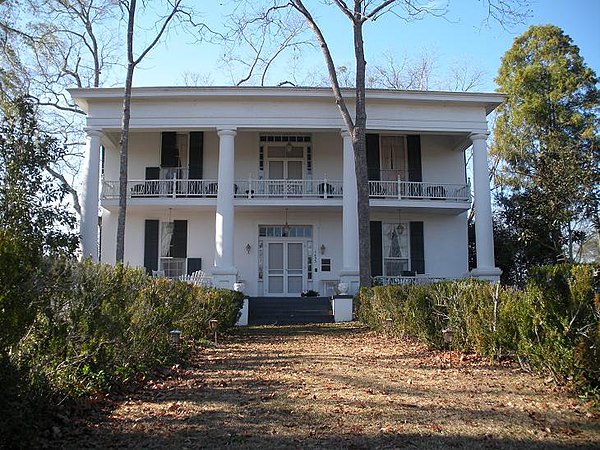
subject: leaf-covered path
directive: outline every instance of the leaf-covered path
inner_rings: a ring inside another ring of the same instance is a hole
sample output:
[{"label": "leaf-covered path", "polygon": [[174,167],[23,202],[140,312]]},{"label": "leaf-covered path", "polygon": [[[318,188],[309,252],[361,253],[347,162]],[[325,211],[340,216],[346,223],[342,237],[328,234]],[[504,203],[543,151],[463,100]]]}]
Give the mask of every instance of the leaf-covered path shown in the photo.
[{"label": "leaf-covered path", "polygon": [[107,401],[102,419],[63,433],[62,439],[53,442],[63,448],[99,447],[158,448],[341,448],[600,448],[600,416],[590,406],[557,390],[537,376],[525,373],[513,366],[492,365],[473,356],[461,356],[452,352],[431,352],[421,345],[373,333],[357,325],[325,325],[309,327],[253,328],[236,330],[216,347],[198,350],[188,368],[173,367],[162,379],[147,380],[140,389],[122,398]]}]

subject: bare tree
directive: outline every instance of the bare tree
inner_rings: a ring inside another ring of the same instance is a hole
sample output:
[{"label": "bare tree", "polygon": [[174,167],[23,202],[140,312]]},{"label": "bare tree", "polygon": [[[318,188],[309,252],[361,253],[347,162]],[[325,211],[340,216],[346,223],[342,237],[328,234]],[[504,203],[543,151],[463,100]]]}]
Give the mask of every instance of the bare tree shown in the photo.
[{"label": "bare tree", "polygon": [[[222,62],[229,69],[233,83],[238,86],[247,83],[265,85],[269,70],[275,62],[290,51],[298,51],[302,46],[312,45],[312,40],[305,37],[306,26],[304,22],[285,6],[274,6],[264,11],[249,2],[250,11],[235,8],[226,21],[226,29],[220,39],[223,50]],[[283,14],[271,14],[275,11],[281,11]]]},{"label": "bare tree", "polygon": [[214,84],[214,81],[210,73],[205,73],[189,72],[183,72],[181,81],[184,86],[210,86]]},{"label": "bare tree", "polygon": [[[126,16],[127,30],[127,66],[123,102],[123,108],[120,147],[119,205],[116,250],[116,261],[121,263],[124,259],[126,214],[127,204],[128,157],[129,130],[131,113],[130,106],[134,72],[136,67],[157,44],[178,16],[182,16],[187,14],[182,5],[182,0],[166,0],[165,12],[156,22],[155,34],[143,49],[138,56],[134,56],[134,41],[136,25],[136,14],[138,10],[137,0],[120,0],[120,4]],[[143,0],[141,9],[145,9],[148,5]]]},{"label": "bare tree", "polygon": [[481,87],[485,73],[478,64],[474,64],[467,59],[454,61],[449,67],[446,79],[441,84],[441,89],[449,91],[460,91],[465,92],[474,90]]},{"label": "bare tree", "polygon": [[[282,7],[289,6],[304,18],[322,52],[335,103],[352,139],[354,154],[358,195],[357,203],[359,230],[359,262],[361,287],[371,285],[369,223],[370,219],[368,183],[366,157],[366,61],[364,47],[363,27],[368,22],[373,22],[387,13],[407,21],[419,19],[428,15],[443,16],[447,13],[447,4],[421,0],[355,0],[351,2],[344,0],[329,0],[324,4],[337,9],[351,24],[353,36],[355,64],[355,79],[354,88],[355,110],[353,118],[347,107],[331,52],[320,26],[314,15],[315,7],[306,7],[304,0],[274,0],[270,5],[270,10]],[[483,4],[487,9],[487,19],[492,18],[502,23],[520,22],[529,13],[523,9],[528,4],[528,0],[484,0]]]},{"label": "bare tree", "polygon": [[399,59],[390,52],[385,53],[383,63],[376,64],[372,70],[369,79],[370,83],[370,87],[383,87],[391,89],[412,90],[429,90],[432,84],[432,77],[434,72],[437,59],[434,53],[429,51],[424,50],[415,58],[411,58],[405,54]]},{"label": "bare tree", "polygon": [[12,74],[12,80],[18,80],[21,94],[29,96],[41,107],[40,121],[46,131],[51,133],[61,141],[66,150],[58,162],[46,170],[55,177],[72,196],[74,209],[81,215],[78,194],[73,185],[73,180],[78,171],[81,159],[82,127],[84,112],[72,102],[66,90],[69,87],[99,87],[110,73],[118,58],[118,49],[115,40],[115,25],[119,12],[116,0],[22,0],[18,5],[19,14],[15,13],[16,0],[5,0],[0,6],[5,18],[13,18],[12,22],[0,20],[4,46],[3,72]]}]

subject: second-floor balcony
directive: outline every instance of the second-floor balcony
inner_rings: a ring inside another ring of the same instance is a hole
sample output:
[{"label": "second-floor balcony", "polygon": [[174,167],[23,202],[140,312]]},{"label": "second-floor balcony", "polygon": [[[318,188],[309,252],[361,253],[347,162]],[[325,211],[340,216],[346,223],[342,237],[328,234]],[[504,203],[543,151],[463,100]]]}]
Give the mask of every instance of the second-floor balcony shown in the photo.
[{"label": "second-floor balcony", "polygon": [[[251,179],[234,181],[234,197],[238,199],[307,199],[341,199],[343,195],[343,182],[339,180],[320,179],[316,180],[299,180],[291,179],[271,180]],[[404,181],[399,179],[394,181],[369,181],[369,194],[371,199],[390,200],[431,200],[453,202],[471,202],[470,184],[453,184],[445,183]],[[129,198],[216,198],[218,194],[218,179],[181,179],[174,177],[170,179],[144,180],[128,180],[127,191]],[[102,199],[119,199],[119,181],[103,181]]]}]

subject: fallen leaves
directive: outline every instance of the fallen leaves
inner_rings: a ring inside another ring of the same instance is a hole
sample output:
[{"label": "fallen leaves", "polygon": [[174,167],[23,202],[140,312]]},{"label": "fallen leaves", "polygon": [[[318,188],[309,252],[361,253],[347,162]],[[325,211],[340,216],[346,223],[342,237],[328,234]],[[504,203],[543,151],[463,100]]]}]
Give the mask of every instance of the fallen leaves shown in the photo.
[{"label": "fallen leaves", "polygon": [[420,343],[379,335],[354,324],[320,326],[240,329],[220,342],[218,347],[198,349],[187,367],[174,365],[152,380],[145,380],[136,392],[102,401],[109,412],[105,419],[90,420],[84,431],[68,428],[77,422],[69,418],[53,437],[58,447],[85,447],[91,442],[100,447],[199,448],[294,448],[303,447],[356,448],[421,446],[442,447],[481,446],[512,449],[517,441],[527,447],[562,445],[600,445],[599,418],[592,405],[554,391],[539,378],[522,372],[507,362],[495,365],[480,356],[452,351],[432,352]]}]

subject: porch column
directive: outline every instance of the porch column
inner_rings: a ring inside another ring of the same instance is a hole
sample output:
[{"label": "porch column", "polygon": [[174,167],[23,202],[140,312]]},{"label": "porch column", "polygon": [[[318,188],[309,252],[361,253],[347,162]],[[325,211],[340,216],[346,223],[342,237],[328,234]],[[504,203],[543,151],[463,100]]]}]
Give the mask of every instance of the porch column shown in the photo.
[{"label": "porch column", "polygon": [[234,208],[233,204],[234,196],[234,142],[236,134],[236,129],[218,129],[219,144],[218,183],[215,228],[215,252],[213,274],[213,280],[216,286],[231,289],[236,280],[237,270],[234,265]]},{"label": "porch column", "polygon": [[94,261],[98,261],[98,218],[99,196],[99,174],[100,152],[102,133],[99,129],[86,128],[87,139],[86,150],[84,165],[84,190],[82,194],[80,228],[80,233],[81,241],[80,245],[83,259],[89,257]]},{"label": "porch column", "polygon": [[344,283],[348,289],[348,293],[353,294],[357,292],[359,285],[359,257],[358,224],[357,191],[354,154],[351,135],[347,130],[342,130],[341,134],[343,139],[343,186],[342,237],[343,241],[342,256],[343,269],[340,273],[340,282]]},{"label": "porch column", "polygon": [[501,274],[501,270],[495,266],[491,200],[488,172],[486,140],[488,133],[475,133],[470,136],[473,145],[473,177],[475,220],[476,246],[477,267],[471,271],[471,276],[492,281],[498,281]]}]

